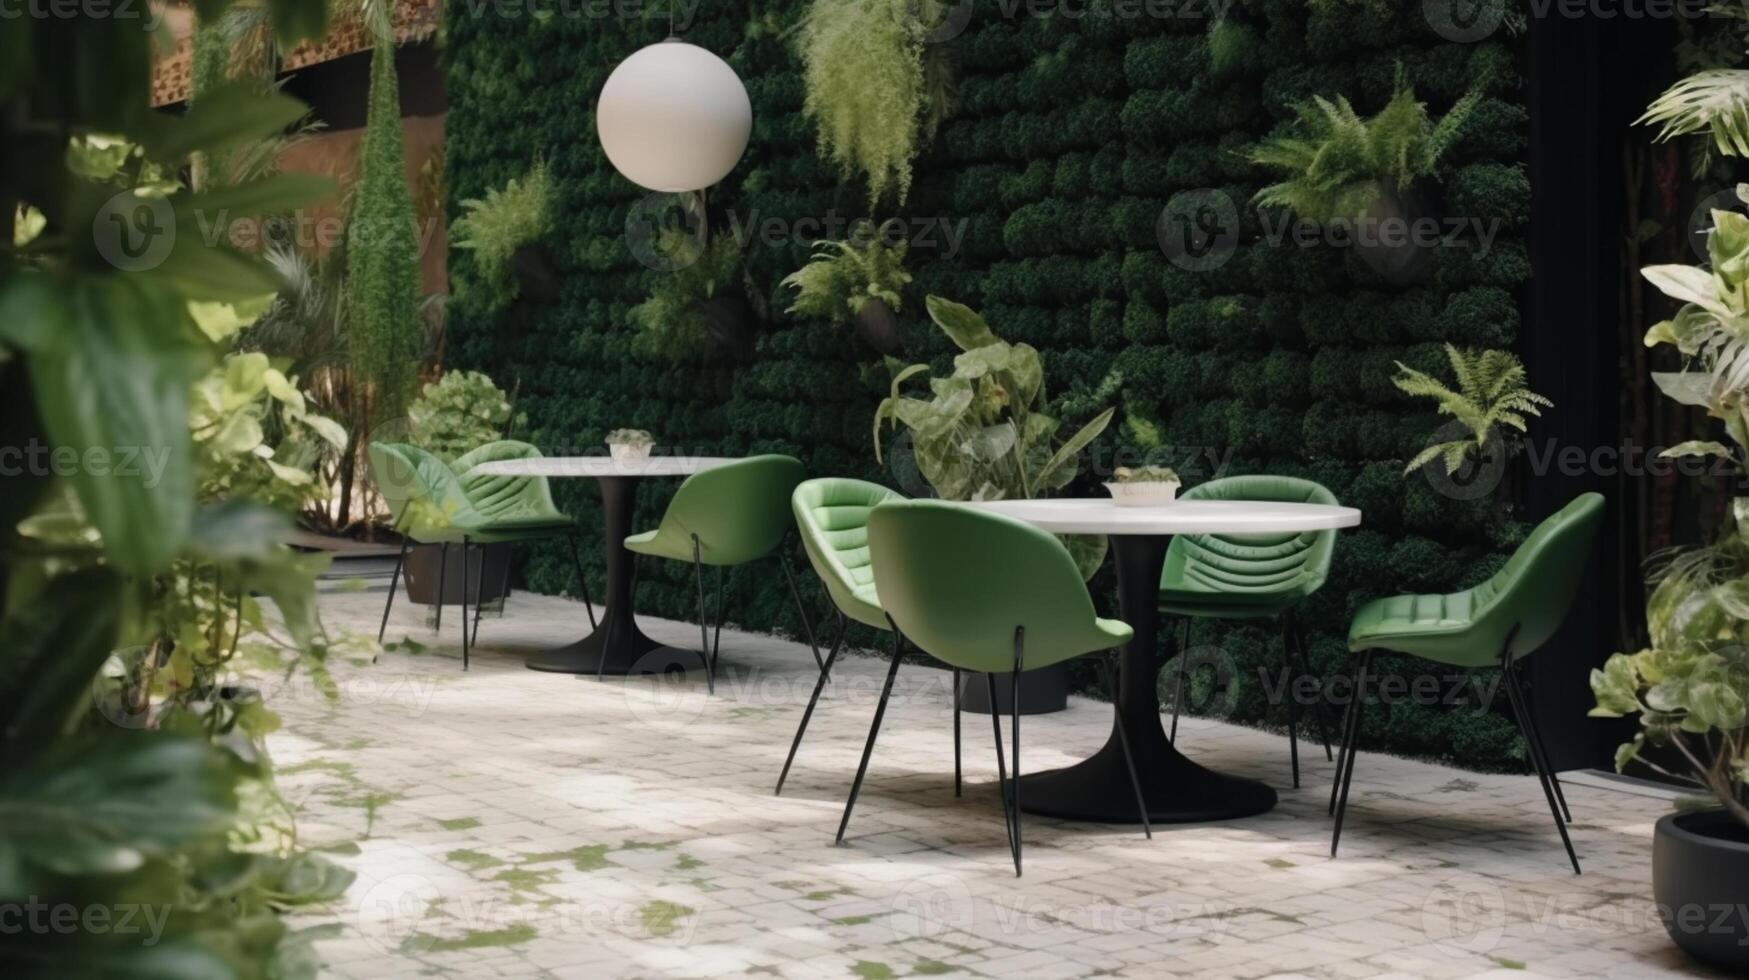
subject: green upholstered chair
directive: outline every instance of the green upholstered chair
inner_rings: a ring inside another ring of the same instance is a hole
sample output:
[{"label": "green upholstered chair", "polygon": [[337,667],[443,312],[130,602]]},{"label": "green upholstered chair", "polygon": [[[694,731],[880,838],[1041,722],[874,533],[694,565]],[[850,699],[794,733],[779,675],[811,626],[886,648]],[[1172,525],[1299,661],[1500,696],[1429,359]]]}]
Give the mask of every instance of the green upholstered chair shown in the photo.
[{"label": "green upholstered chair", "polygon": [[[902,640],[956,669],[986,673],[991,703],[996,704],[995,673],[1011,672],[1013,714],[1011,718],[1011,776],[1005,771],[999,713],[991,712],[1005,820],[1017,877],[1022,871],[1019,698],[1023,673],[1092,653],[1109,652],[1129,641],[1133,632],[1125,623],[1099,618],[1073,559],[1057,538],[1030,525],[965,505],[938,501],[894,501],[878,505],[869,513],[867,535],[881,605],[895,630],[890,665],[836,839],[841,843],[867,770],[901,658]],[[1146,833],[1152,834],[1126,737],[1123,750]],[[1101,658],[1111,682],[1108,658]]]},{"label": "green upholstered chair", "polygon": [[[800,460],[785,455],[762,455],[739,460],[695,473],[679,486],[656,529],[626,537],[624,546],[634,553],[692,563],[698,595],[701,654],[707,670],[707,683],[713,693],[718,649],[709,636],[703,575],[705,565],[718,568],[716,632],[719,644],[723,612],[723,569],[756,561],[775,554],[799,610],[802,606],[788,557],[781,547],[793,524],[788,501],[805,474]],[[804,624],[818,664],[819,654],[803,609]]]},{"label": "green upholstered chair", "polygon": [[1606,505],[1601,494],[1587,492],[1540,524],[1495,575],[1474,588],[1447,595],[1406,595],[1374,600],[1361,607],[1351,620],[1349,648],[1359,654],[1353,698],[1347,712],[1330,807],[1335,817],[1331,853],[1336,854],[1357,752],[1356,743],[1365,702],[1362,696],[1374,653],[1381,650],[1411,656],[1456,668],[1500,667],[1511,710],[1525,738],[1529,756],[1575,872],[1581,871],[1565,824],[1572,818],[1530,710],[1516,664],[1548,642],[1566,618],[1593,550]]},{"label": "green upholstered chair", "polygon": [[[904,498],[897,492],[876,484],[842,477],[807,480],[797,486],[791,498],[792,511],[807,558],[837,612],[837,634],[820,668],[818,679],[800,722],[776,786],[779,795],[852,620],[885,632],[890,627],[876,591],[868,544],[867,522],[870,511],[879,504]],[[960,786],[958,702],[955,698],[956,795]]]},{"label": "green upholstered chair", "polygon": [[[555,506],[545,477],[505,477],[471,473],[472,468],[489,461],[538,457],[540,451],[525,442],[499,441],[477,448],[450,464],[423,450],[407,444],[372,443],[368,455],[374,481],[394,516],[394,528],[403,538],[379,630],[379,642],[384,634],[408,549],[414,543],[440,547],[438,625],[441,630],[442,588],[446,577],[449,546],[461,545],[463,576],[463,663],[466,670],[480,619],[478,596],[484,583],[470,583],[468,558],[472,547],[559,537],[568,539],[592,628],[595,619],[576,542],[578,529],[574,521]],[[467,621],[468,592],[474,595],[475,614],[471,630]]]},{"label": "green upholstered chair", "polygon": [[[1304,634],[1292,615],[1295,606],[1322,586],[1328,575],[1337,534],[1335,530],[1294,533],[1181,535],[1171,541],[1162,576],[1158,605],[1164,615],[1181,617],[1179,664],[1170,735],[1176,740],[1178,718],[1186,687],[1189,627],[1193,618],[1273,621],[1279,625],[1288,669],[1311,673]],[[1184,500],[1237,500],[1337,505],[1337,498],[1321,485],[1303,479],[1253,474],[1208,481],[1184,493]],[[1292,684],[1286,685],[1293,786],[1299,787],[1298,706]],[[1328,760],[1331,740],[1319,704],[1314,715]]]}]

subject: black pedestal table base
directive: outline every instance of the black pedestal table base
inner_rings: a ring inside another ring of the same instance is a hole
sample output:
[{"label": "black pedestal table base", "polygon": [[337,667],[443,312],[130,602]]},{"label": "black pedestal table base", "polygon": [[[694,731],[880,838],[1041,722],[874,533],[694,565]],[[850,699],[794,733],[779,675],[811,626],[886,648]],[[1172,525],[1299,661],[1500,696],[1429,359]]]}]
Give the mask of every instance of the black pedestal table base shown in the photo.
[{"label": "black pedestal table base", "polygon": [[[1217,773],[1194,763],[1176,750],[1163,729],[1157,683],[1158,589],[1170,535],[1113,535],[1110,539],[1117,575],[1122,620],[1133,628],[1135,636],[1121,651],[1119,702],[1150,819],[1153,823],[1199,822],[1257,815],[1275,807],[1277,792],[1261,782]],[[1065,768],[1023,776],[1022,807],[1026,812],[1059,818],[1108,823],[1141,823],[1135,793],[1129,779],[1115,722],[1106,745],[1089,759]]]}]

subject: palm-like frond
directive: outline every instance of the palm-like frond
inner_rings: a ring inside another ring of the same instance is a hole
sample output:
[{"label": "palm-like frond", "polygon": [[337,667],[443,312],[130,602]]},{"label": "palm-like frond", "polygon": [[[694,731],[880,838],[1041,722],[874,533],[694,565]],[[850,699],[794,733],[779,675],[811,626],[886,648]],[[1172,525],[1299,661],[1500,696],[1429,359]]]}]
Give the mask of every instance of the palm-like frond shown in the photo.
[{"label": "palm-like frond", "polygon": [[1656,124],[1662,127],[1657,139],[1663,142],[1678,136],[1710,130],[1718,151],[1726,155],[1749,156],[1749,69],[1718,69],[1701,72],[1677,82],[1652,103],[1636,124]]},{"label": "palm-like frond", "polygon": [[1470,432],[1471,439],[1428,446],[1411,461],[1406,472],[1413,472],[1437,458],[1442,459],[1449,473],[1459,467],[1470,450],[1484,448],[1503,428],[1527,432],[1527,416],[1541,416],[1541,409],[1553,406],[1552,401],[1528,388],[1525,368],[1520,360],[1509,351],[1489,350],[1466,352],[1447,343],[1444,349],[1457,386],[1455,390],[1436,378],[1397,362],[1399,373],[1392,379],[1395,386],[1409,396],[1435,399],[1438,413],[1451,416]]}]

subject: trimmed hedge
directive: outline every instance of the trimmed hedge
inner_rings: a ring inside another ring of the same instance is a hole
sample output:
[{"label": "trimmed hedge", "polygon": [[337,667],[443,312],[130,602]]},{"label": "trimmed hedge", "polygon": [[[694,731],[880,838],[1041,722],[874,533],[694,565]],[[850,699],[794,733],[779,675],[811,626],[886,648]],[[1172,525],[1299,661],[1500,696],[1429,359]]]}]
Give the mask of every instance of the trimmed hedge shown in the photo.
[{"label": "trimmed hedge", "polygon": [[[1180,467],[1191,482],[1210,478],[1209,456],[1227,461],[1223,473],[1269,472],[1313,477],[1365,512],[1365,527],[1342,534],[1333,578],[1308,606],[1315,666],[1330,676],[1348,671],[1344,633],[1350,613],[1370,596],[1463,588],[1491,572],[1523,533],[1496,505],[1449,500],[1400,469],[1440,421],[1389,384],[1394,360],[1439,369],[1439,343],[1512,347],[1520,328],[1517,296],[1530,271],[1523,236],[1530,194],[1522,158],[1529,128],[1510,39],[1452,45],[1429,31],[1415,4],[1382,20],[1366,5],[1334,5],[1322,16],[1298,0],[1239,0],[1217,29],[1196,18],[1099,17],[1026,16],[1029,5],[978,4],[966,30],[950,42],[959,82],[959,106],[924,156],[903,217],[964,223],[959,249],[914,242],[904,327],[907,357],[945,368],[952,352],[920,312],[925,293],[940,293],[983,310],[1002,335],[1040,348],[1053,394],[1092,390],[1113,368],[1123,373],[1122,403],[1203,463]],[[560,302],[493,315],[469,305],[472,256],[452,251],[449,350],[453,366],[486,370],[507,388],[519,381],[534,441],[551,450],[595,451],[607,430],[631,425],[698,452],[792,452],[813,472],[908,484],[874,464],[869,422],[889,376],[877,357],[844,327],[788,320],[779,280],[807,260],[806,239],[747,243],[748,268],[769,316],[750,359],[708,354],[675,362],[635,354],[625,312],[645,296],[656,274],[640,265],[624,237],[629,212],[645,195],[610,168],[595,138],[591,108],[610,69],[633,50],[663,38],[666,22],[588,18],[554,6],[552,17],[503,16],[453,1],[448,13],[448,185],[452,208],[521,173],[538,154],[549,160],[558,212],[549,245],[564,284]],[[1399,62],[1437,115],[1478,82],[1488,91],[1436,192],[1442,214],[1496,222],[1492,248],[1438,248],[1425,277],[1409,286],[1383,281],[1350,249],[1272,244],[1248,199],[1267,179],[1238,152],[1291,117],[1291,105],[1315,94],[1346,94],[1364,115],[1388,99]],[[799,62],[771,26],[794,23],[803,0],[773,0],[750,22],[741,4],[699,10],[686,39],[725,56],[747,83],[756,122],[747,157],[710,197],[714,234],[766,220],[864,216],[862,185],[842,185],[819,159],[803,117]],[[1404,703],[1370,714],[1364,737],[1376,747],[1485,767],[1515,766],[1524,754],[1506,718],[1464,707]],[[1238,205],[1244,231],[1230,261],[1210,272],[1184,271],[1162,253],[1155,224],[1176,193],[1221,188]],[[1268,629],[1197,626],[1195,643],[1221,642],[1239,661],[1233,719],[1270,724],[1257,669],[1280,663],[1279,643]],[[800,631],[776,570],[750,567],[732,576],[731,620],[754,630]],[[652,560],[640,568],[639,609],[684,620],[695,614],[688,570]],[[532,556],[526,578],[538,590],[570,588],[570,565],[556,548]],[[560,504],[598,527],[595,488],[559,480]],[[672,487],[654,480],[641,493],[640,524],[654,523]],[[1095,462],[1134,450],[1121,423],[1100,443]],[[1093,584],[1103,609],[1113,608],[1109,568]]]}]

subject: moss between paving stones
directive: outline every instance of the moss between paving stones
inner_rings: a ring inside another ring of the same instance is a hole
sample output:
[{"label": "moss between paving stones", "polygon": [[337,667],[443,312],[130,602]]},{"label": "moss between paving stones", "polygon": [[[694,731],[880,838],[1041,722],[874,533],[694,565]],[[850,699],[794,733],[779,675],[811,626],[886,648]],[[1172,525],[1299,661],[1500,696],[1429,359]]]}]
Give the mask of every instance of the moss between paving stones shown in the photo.
[{"label": "moss between paving stones", "polygon": [[[1502,32],[1480,44],[1452,44],[1432,32],[1416,3],[1334,4],[1317,14],[1301,0],[1238,0],[1218,28],[1199,18],[1008,16],[982,3],[951,46],[960,105],[922,159],[903,218],[967,221],[959,252],[918,242],[910,251],[915,282],[902,315],[906,356],[945,368],[952,350],[920,315],[922,295],[934,291],[981,308],[1005,337],[1039,347],[1053,393],[1090,387],[1118,368],[1127,409],[1158,422],[1172,446],[1210,448],[1231,473],[1263,471],[1312,477],[1367,514],[1364,527],[1342,534],[1332,579],[1306,610],[1316,666],[1329,675],[1346,669],[1346,620],[1368,596],[1466,587],[1492,571],[1523,530],[1490,505],[1452,501],[1399,471],[1439,422],[1389,385],[1393,360],[1438,370],[1440,342],[1511,347],[1520,332],[1518,293],[1530,273],[1525,244],[1527,122],[1513,38]],[[638,354],[626,315],[655,281],[623,239],[630,207],[645,195],[611,169],[593,136],[592,106],[610,69],[632,51],[663,38],[667,22],[656,19],[476,16],[455,0],[447,14],[447,173],[451,210],[547,159],[558,217],[544,241],[564,288],[552,305],[490,311],[470,252],[451,250],[450,365],[487,371],[508,388],[518,383],[530,439],[550,450],[590,450],[614,427],[647,428],[664,444],[728,454],[774,451],[799,455],[811,472],[897,482],[875,465],[868,430],[888,373],[846,327],[773,317],[744,361],[710,352],[673,361]],[[1492,249],[1442,249],[1427,280],[1404,288],[1377,279],[1351,251],[1269,246],[1254,213],[1231,260],[1212,273],[1185,272],[1161,253],[1155,223],[1175,194],[1212,187],[1241,205],[1270,178],[1237,153],[1290,116],[1290,104],[1313,95],[1347,95],[1364,114],[1384,104],[1400,62],[1437,115],[1483,78],[1487,93],[1440,189],[1446,213],[1502,222]],[[748,22],[744,5],[700,6],[686,39],[724,56],[744,79],[754,108],[754,135],[744,160],[710,196],[719,232],[758,219],[866,215],[863,185],[843,182],[815,156],[796,56],[782,37]],[[1505,768],[1519,758],[1510,723],[1498,713],[1404,703],[1368,716],[1368,742],[1400,752]],[[1281,656],[1268,630],[1207,626],[1196,642],[1222,641],[1237,657],[1232,720],[1266,721],[1264,687],[1256,672]],[[762,567],[733,576],[732,622],[749,629],[801,633],[781,579]],[[693,587],[679,563],[646,561],[639,576],[638,609],[681,619],[694,615]],[[746,249],[758,299],[777,312],[789,303],[777,281],[807,261],[805,233],[774,248],[755,239]],[[568,554],[557,544],[535,549],[525,573],[530,586],[550,593],[573,588]],[[598,492],[583,481],[554,481],[561,506],[598,528]],[[657,481],[642,490],[638,526],[653,526],[671,486]],[[804,0],[761,4],[762,23],[794,23]],[[1114,607],[1109,569],[1093,585],[1106,610]],[[1115,429],[1101,448],[1108,463],[1130,436]],[[1212,467],[1189,459],[1177,468],[1194,484]],[[1075,491],[1099,492],[1089,477]]]}]

